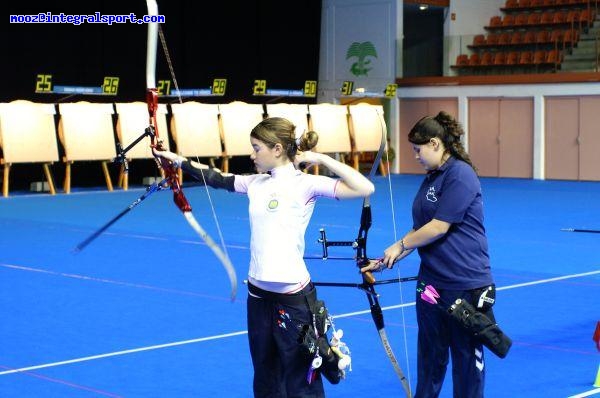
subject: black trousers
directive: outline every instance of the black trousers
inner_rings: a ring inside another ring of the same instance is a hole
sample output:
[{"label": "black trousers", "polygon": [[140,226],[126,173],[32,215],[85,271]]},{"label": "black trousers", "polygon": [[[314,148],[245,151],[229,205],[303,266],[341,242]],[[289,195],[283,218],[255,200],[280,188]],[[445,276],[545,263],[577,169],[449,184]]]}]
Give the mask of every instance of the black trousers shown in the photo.
[{"label": "black trousers", "polygon": [[[298,295],[291,296],[295,299],[290,301],[290,295],[285,295],[270,293],[266,296],[265,292],[249,284],[249,289],[262,297],[258,298],[248,295],[247,306],[247,316],[249,347],[254,369],[253,389],[255,398],[324,398],[323,382],[320,374],[309,384],[307,380],[307,376],[312,359],[302,348],[298,343],[299,331],[297,327],[311,322],[312,316],[309,306],[307,294],[312,293],[314,298],[314,287],[311,285]],[[287,304],[280,302],[285,300]]]},{"label": "black trousers", "polygon": [[[416,309],[418,326],[417,386],[414,398],[435,398],[439,396],[446,373],[450,354],[452,359],[453,398],[482,398],[484,394],[485,371],[484,352],[482,344],[446,313],[445,309],[437,305],[433,305],[422,300],[418,291],[416,299]],[[441,296],[439,300],[451,304],[458,298],[464,298],[472,304],[472,291],[438,290]],[[494,320],[493,310],[490,308],[483,313]]]}]

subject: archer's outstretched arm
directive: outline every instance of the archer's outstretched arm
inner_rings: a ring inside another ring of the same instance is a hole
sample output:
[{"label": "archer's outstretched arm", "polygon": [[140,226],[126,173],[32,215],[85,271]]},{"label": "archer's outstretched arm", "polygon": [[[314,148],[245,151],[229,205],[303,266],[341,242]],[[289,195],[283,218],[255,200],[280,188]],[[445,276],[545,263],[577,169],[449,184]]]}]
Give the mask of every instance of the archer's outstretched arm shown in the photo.
[{"label": "archer's outstretched arm", "polygon": [[234,175],[222,173],[220,170],[198,162],[191,161],[184,157],[169,151],[159,151],[153,148],[153,154],[158,157],[168,160],[175,167],[181,169],[192,176],[200,182],[215,188],[226,189],[230,191],[234,191]]}]

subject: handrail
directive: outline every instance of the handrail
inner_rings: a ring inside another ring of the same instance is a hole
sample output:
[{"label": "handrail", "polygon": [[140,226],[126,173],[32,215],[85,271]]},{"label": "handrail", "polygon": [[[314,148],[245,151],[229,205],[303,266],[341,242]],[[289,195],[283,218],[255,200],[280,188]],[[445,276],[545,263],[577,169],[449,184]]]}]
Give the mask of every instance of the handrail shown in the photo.
[{"label": "handrail", "polygon": [[595,71],[598,72],[598,59],[600,56],[599,52],[600,50],[598,43],[600,40],[600,29],[596,34],[594,38],[595,50],[596,50],[595,59],[596,60]]},{"label": "handrail", "polygon": [[600,82],[600,73],[596,72],[578,72],[576,73],[551,73],[533,74],[529,73],[519,74],[485,75],[436,76],[424,77],[415,77],[397,78],[396,81],[399,87],[439,86],[487,85],[526,84],[544,84],[567,83],[595,83]]}]

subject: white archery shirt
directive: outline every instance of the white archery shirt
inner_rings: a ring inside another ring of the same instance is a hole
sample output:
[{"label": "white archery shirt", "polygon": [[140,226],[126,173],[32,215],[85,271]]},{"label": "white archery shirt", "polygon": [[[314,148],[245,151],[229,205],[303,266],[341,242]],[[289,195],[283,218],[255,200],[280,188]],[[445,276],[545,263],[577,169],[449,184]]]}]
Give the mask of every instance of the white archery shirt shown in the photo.
[{"label": "white archery shirt", "polygon": [[317,197],[335,198],[336,187],[339,181],[330,177],[307,174],[295,169],[294,164],[290,163],[271,170],[271,174],[235,175],[235,192],[248,194],[249,202],[249,211],[251,234],[251,241],[249,273],[250,279],[259,282],[273,282],[287,284],[296,284],[311,280],[303,258],[305,246],[305,231],[312,215],[315,203]]}]

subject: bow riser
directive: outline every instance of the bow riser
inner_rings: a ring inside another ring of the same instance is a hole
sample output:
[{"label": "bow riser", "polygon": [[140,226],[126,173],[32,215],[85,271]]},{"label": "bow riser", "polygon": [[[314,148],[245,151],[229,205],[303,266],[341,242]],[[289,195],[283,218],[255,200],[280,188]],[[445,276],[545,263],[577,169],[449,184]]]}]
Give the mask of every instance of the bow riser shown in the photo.
[{"label": "bow riser", "polygon": [[[363,282],[359,284],[351,283],[341,283],[313,282],[317,286],[355,287],[365,292],[369,302],[371,314],[385,351],[393,367],[395,372],[400,380],[404,391],[407,398],[412,398],[410,385],[395,356],[386,334],[383,313],[378,300],[378,295],[374,286],[379,284],[394,283],[400,283],[417,279],[416,277],[400,278],[376,281],[371,272],[363,272],[362,275]],[[367,241],[369,229],[372,225],[372,209],[370,203],[370,197],[366,196],[363,201],[360,219],[360,225],[357,238],[353,241],[349,242],[339,242],[327,241],[324,229],[321,229],[321,238],[319,241],[323,247],[323,260],[328,259],[327,247],[332,246],[352,246],[356,251],[355,263],[358,268],[362,268],[370,263],[370,259],[367,254]],[[386,149],[387,141],[385,130],[385,123],[382,115],[378,113],[380,119],[382,128],[381,143],[368,176],[371,181],[374,177]]]},{"label": "bow riser", "polygon": [[[193,216],[191,207],[183,192],[176,166],[164,158],[156,158],[158,166],[162,169],[165,178],[158,183],[154,183],[146,189],[146,192],[115,217],[74,248],[74,252],[78,252],[82,250],[112,225],[153,193],[169,187],[173,193],[174,202],[181,211],[189,224],[203,240],[221,262],[227,273],[231,284],[231,300],[235,300],[237,292],[237,278],[235,269],[226,252],[220,248],[204,230]],[[125,153],[132,148],[146,136],[150,136],[150,146],[160,151],[164,150],[160,139],[156,117],[158,106],[158,95],[155,82],[156,52],[159,32],[157,23],[148,23],[146,78],[146,99],[148,110],[149,124],[144,133],[125,149],[120,149],[116,161],[122,161],[126,167],[126,158]],[[148,15],[158,15],[158,7],[155,0],[147,0]]]},{"label": "bow riser", "polygon": [[[189,224],[192,228],[203,240],[221,262],[227,273],[231,284],[231,299],[234,301],[237,293],[237,278],[235,269],[226,252],[218,246],[199,224],[192,213],[192,209],[187,199],[184,194],[176,167],[172,162],[160,157],[158,161],[159,166],[163,171],[165,175],[165,180],[173,193],[173,199],[175,204],[181,211]],[[156,87],[156,76],[155,78],[157,47],[158,43],[159,27],[158,22],[148,23],[147,53],[146,66],[146,84],[147,92],[146,96],[148,108],[150,129],[152,129],[154,133],[151,140],[151,147],[156,148],[158,150],[164,150],[157,127],[156,115],[158,107],[158,93]],[[148,11],[148,15],[158,15],[158,6],[156,0],[146,0]],[[169,62],[169,58],[165,47],[165,53]]]}]

